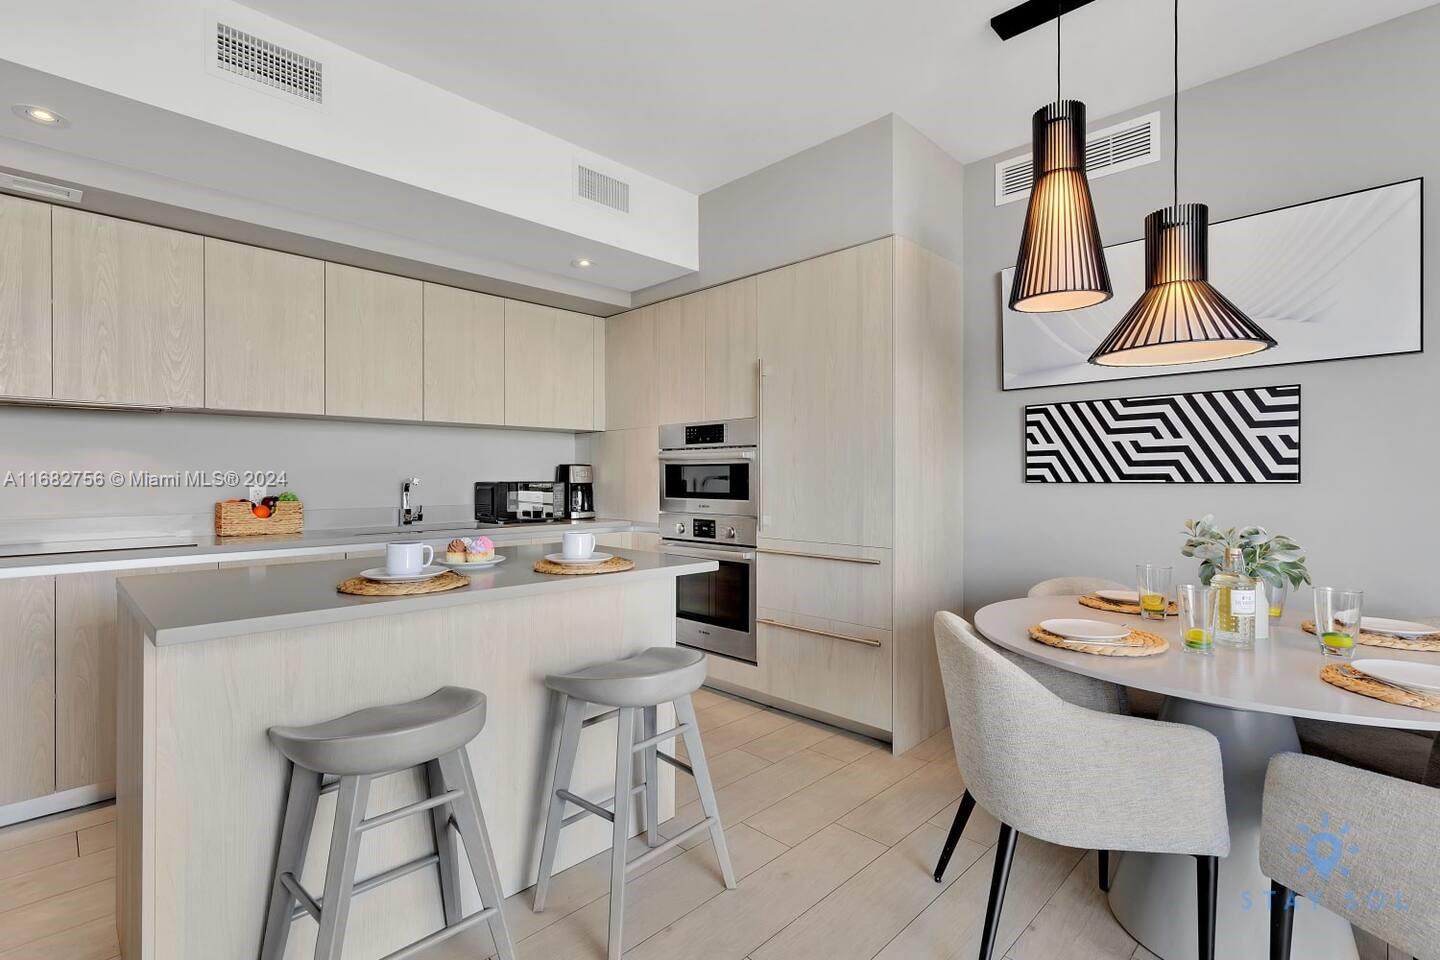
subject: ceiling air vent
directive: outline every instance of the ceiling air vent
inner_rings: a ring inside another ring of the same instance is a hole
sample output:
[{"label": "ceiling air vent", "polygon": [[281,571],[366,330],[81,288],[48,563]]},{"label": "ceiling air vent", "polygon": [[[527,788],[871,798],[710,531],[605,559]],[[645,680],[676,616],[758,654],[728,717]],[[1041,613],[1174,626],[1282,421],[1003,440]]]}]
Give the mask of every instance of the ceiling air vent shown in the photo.
[{"label": "ceiling air vent", "polygon": [[[1160,114],[1156,112],[1092,133],[1087,140],[1086,152],[1087,172],[1090,180],[1160,160]],[[995,174],[995,202],[997,206],[1028,197],[1032,186],[1032,156],[1028,153],[997,163]]]},{"label": "ceiling air vent", "polygon": [[625,182],[595,170],[577,162],[575,187],[577,197],[620,212],[628,213],[630,209],[630,185]]},{"label": "ceiling air vent", "polygon": [[315,104],[321,103],[323,98],[323,63],[220,22],[215,22],[215,65],[218,70],[254,82],[274,91],[287,94]]}]

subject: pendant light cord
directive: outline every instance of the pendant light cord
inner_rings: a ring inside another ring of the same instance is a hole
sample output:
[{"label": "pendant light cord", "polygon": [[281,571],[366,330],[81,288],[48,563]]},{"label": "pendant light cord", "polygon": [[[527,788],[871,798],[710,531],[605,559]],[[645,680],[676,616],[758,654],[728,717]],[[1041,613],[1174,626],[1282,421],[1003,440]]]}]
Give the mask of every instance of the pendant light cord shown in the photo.
[{"label": "pendant light cord", "polygon": [[1060,103],[1062,90],[1061,81],[1061,22],[1063,15],[1063,0],[1056,0],[1056,21],[1057,25],[1056,34],[1056,102]]},{"label": "pendant light cord", "polygon": [[1178,206],[1178,186],[1179,140],[1180,128],[1179,113],[1179,22],[1180,0],[1175,0],[1174,5],[1173,77],[1173,134],[1174,142],[1173,153],[1173,205]]}]

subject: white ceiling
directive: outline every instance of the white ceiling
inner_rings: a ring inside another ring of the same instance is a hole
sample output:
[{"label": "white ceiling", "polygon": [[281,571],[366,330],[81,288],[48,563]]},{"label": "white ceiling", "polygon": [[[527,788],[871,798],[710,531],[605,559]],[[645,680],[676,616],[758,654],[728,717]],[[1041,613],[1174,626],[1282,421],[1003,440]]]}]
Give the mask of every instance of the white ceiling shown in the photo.
[{"label": "white ceiling", "polygon": [[[891,112],[900,114],[959,159],[970,162],[1027,141],[1030,112],[1054,96],[1054,26],[1048,26],[1002,44],[988,27],[989,17],[1019,0],[613,0],[585,3],[561,0],[243,0],[247,5],[678,186],[700,193]],[[1434,0],[1187,0],[1182,7],[1182,86],[1194,86],[1430,5]],[[1066,96],[1085,100],[1096,118],[1163,96],[1170,90],[1171,4],[1160,0],[1099,0],[1065,18]]]}]

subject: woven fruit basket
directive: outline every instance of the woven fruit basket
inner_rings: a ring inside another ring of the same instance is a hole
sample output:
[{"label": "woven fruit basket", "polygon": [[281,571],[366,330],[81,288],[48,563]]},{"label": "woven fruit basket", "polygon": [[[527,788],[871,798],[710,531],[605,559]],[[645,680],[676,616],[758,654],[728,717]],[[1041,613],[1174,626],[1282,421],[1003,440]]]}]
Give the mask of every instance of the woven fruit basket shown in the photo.
[{"label": "woven fruit basket", "polygon": [[255,515],[252,504],[248,501],[232,502],[217,502],[214,509],[215,533],[217,537],[238,537],[299,534],[303,531],[304,520],[303,505],[299,500],[282,501],[275,504],[270,515],[264,518]]}]

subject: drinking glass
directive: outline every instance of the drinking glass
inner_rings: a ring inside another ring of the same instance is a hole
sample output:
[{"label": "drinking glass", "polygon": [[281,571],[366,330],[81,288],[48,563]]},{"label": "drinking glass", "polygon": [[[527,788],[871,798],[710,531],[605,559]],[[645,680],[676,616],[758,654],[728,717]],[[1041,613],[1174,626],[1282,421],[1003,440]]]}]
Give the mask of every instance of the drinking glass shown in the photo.
[{"label": "drinking glass", "polygon": [[1142,619],[1161,620],[1166,619],[1173,568],[1169,566],[1161,566],[1149,564],[1136,564],[1137,589]]},{"label": "drinking glass", "polygon": [[1178,614],[1181,637],[1186,651],[1204,655],[1214,655],[1214,625],[1217,608],[1217,592],[1207,586],[1193,584],[1184,584],[1177,587]]},{"label": "drinking glass", "polygon": [[1268,615],[1272,624],[1277,622],[1283,617],[1288,591],[1287,583],[1283,579],[1279,587],[1265,582],[1265,592],[1268,608]]},{"label": "drinking glass", "polygon": [[1316,634],[1322,655],[1348,659],[1353,658],[1355,643],[1360,631],[1363,591],[1326,587],[1318,587],[1313,590]]}]

